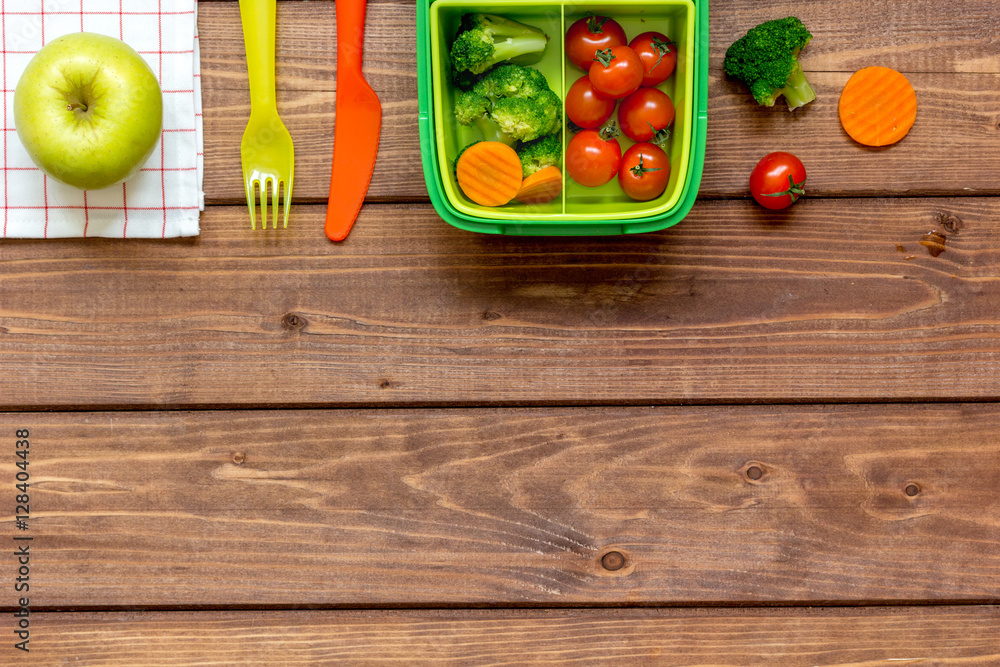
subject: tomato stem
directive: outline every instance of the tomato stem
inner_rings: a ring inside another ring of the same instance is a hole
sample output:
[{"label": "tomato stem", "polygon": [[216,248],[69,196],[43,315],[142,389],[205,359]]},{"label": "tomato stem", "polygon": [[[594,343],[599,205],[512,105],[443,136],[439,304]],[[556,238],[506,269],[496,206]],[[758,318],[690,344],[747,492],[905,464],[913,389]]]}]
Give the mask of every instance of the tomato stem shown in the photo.
[{"label": "tomato stem", "polygon": [[603,34],[603,27],[610,19],[610,17],[601,17],[592,13],[588,13],[588,29],[591,34]]},{"label": "tomato stem", "polygon": [[610,119],[607,123],[598,130],[600,138],[605,141],[610,141],[620,136],[620,131],[614,119]]},{"label": "tomato stem", "polygon": [[658,171],[663,168],[645,168],[643,161],[643,155],[640,151],[639,156],[639,160],[638,164],[629,170],[636,176],[640,178],[646,173],[651,172]]},{"label": "tomato stem", "polygon": [[662,148],[670,138],[671,133],[669,128],[665,127],[659,130],[654,127],[651,122],[647,121],[647,124],[653,133],[653,137],[650,140],[650,142]]},{"label": "tomato stem", "polygon": [[651,69],[650,71],[655,70],[656,68],[662,61],[663,56],[671,53],[671,45],[673,44],[670,40],[665,41],[657,37],[652,40],[651,44],[658,54],[658,59],[655,65]]},{"label": "tomato stem", "polygon": [[617,57],[612,52],[611,48],[603,50],[599,50],[596,52],[596,56],[593,60],[602,64],[606,68],[610,67],[612,61]]},{"label": "tomato stem", "polygon": [[805,180],[800,183],[796,183],[791,175],[788,175],[789,184],[789,188],[785,191],[774,193],[761,193],[762,196],[773,197],[789,196],[792,203],[795,203],[799,197],[805,194],[803,187]]}]

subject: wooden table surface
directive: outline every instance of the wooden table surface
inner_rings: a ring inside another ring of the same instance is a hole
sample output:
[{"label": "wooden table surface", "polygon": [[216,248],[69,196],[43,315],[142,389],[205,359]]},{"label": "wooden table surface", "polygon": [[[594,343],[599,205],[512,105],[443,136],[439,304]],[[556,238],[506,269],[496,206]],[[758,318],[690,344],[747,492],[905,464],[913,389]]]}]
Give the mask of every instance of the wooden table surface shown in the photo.
[{"label": "wooden table surface", "polygon": [[[200,238],[171,241],[8,241],[0,244],[0,474],[8,531],[0,567],[0,609],[18,608],[15,521],[16,431],[30,430],[30,655],[14,649],[18,618],[4,612],[0,663],[136,665],[329,664],[737,664],[786,665],[1000,664],[1000,35],[996,0],[712,0],[708,148],[700,199],[684,223],[662,233],[612,238],[513,238],[476,235],[451,228],[433,212],[422,177],[417,134],[414,1],[369,1],[365,69],[385,108],[381,146],[368,202],[347,242],[332,245],[321,234],[335,125],[335,3],[329,0],[279,2],[278,103],[298,148],[295,204],[288,230],[250,231],[243,201],[238,146],[250,107],[237,1],[200,2],[208,201]],[[793,13],[815,33],[801,59],[819,99],[795,113],[762,108],[720,72],[725,48],[751,25]],[[838,94],[853,71],[875,63],[904,71],[917,91],[920,115],[908,138],[888,150],[863,149],[848,138],[837,121]],[[809,168],[808,196],[783,215],[768,214],[748,198],[746,177],[758,158],[773,149],[795,152]],[[919,241],[932,230],[946,237],[946,251],[934,258]]]}]

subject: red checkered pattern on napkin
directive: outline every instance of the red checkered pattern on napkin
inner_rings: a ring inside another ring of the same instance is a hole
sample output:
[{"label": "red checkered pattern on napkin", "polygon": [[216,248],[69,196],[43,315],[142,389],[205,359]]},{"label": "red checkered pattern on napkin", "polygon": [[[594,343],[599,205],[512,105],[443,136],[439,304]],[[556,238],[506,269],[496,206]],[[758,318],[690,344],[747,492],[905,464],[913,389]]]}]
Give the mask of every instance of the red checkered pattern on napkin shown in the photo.
[{"label": "red checkered pattern on napkin", "polygon": [[[2,87],[5,99],[2,121],[3,177],[0,186],[0,238],[112,237],[125,238],[162,238],[198,235],[199,213],[203,208],[203,135],[197,31],[196,0],[0,0]],[[160,142],[141,172],[124,184],[103,190],[83,192],[47,177],[34,166],[15,133],[12,108],[14,88],[28,62],[43,45],[64,34],[86,31],[120,38],[141,54],[157,76],[164,94],[164,127]]]}]

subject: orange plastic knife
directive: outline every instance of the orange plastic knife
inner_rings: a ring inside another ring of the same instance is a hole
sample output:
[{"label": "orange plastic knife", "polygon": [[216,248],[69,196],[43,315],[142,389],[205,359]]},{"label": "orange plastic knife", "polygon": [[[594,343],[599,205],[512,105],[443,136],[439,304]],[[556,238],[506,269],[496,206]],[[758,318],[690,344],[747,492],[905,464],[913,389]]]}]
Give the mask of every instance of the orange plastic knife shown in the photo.
[{"label": "orange plastic knife", "polygon": [[377,95],[365,79],[362,70],[366,0],[336,0],[337,41],[337,72],[334,145],[330,192],[325,227],[326,234],[332,241],[342,241],[347,237],[363,204],[371,179],[378,151],[382,114],[381,105]]}]

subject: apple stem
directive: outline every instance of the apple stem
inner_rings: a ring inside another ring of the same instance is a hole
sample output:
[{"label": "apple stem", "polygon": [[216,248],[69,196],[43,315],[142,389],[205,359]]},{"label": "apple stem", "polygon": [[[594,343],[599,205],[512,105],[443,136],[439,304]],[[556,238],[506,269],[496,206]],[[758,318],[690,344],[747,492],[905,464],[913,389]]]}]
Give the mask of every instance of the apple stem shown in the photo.
[{"label": "apple stem", "polygon": [[70,103],[67,108],[71,111],[80,110],[86,112],[87,110],[87,105],[80,103]]}]

